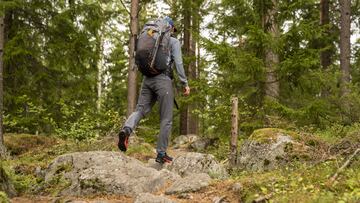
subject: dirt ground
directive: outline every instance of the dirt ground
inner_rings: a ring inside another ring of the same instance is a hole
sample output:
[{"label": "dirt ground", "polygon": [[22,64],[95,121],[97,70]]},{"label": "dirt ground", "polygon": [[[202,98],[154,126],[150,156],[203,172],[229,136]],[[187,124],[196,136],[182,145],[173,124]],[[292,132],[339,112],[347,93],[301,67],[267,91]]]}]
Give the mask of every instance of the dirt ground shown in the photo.
[{"label": "dirt ground", "polygon": [[[222,198],[226,202],[240,202],[240,195],[236,192],[232,190],[233,181],[228,181],[222,182],[214,182],[208,187],[201,190],[197,192],[192,193],[188,193],[181,195],[177,195],[165,196],[168,198],[180,203],[194,202],[199,203],[206,203],[213,202],[217,198]],[[99,196],[91,198],[62,197],[31,196],[18,197],[11,199],[11,203],[59,203],[73,201],[80,203],[98,203],[102,202],[111,203],[132,203],[136,199],[126,196],[122,196],[111,195],[107,196]],[[160,191],[159,190],[158,195],[164,191]]]}]

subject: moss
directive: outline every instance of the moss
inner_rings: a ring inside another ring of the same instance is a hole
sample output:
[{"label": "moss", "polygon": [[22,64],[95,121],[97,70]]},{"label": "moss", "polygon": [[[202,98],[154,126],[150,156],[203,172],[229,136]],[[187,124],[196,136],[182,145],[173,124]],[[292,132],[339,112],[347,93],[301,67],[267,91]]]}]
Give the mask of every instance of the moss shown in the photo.
[{"label": "moss", "polygon": [[90,189],[96,191],[97,194],[105,193],[106,191],[105,186],[97,177],[96,179],[84,180],[80,181],[80,185],[81,189]]},{"label": "moss", "polygon": [[39,190],[41,190],[41,193],[45,195],[48,195],[57,196],[64,190],[70,187],[71,185],[71,181],[63,176],[62,174],[56,174],[51,180],[47,182],[42,182],[39,187]]},{"label": "moss", "polygon": [[293,163],[293,167],[286,167],[272,171],[264,172],[233,171],[231,178],[243,185],[244,190],[241,195],[241,202],[250,202],[260,196],[263,196],[272,193],[271,202],[353,202],[357,202],[360,198],[360,182],[358,181],[360,177],[360,160],[356,161],[338,177],[336,183],[331,186],[327,186],[326,183],[338,168],[338,161],[333,160],[315,165],[311,165],[300,163]]},{"label": "moss", "polygon": [[154,153],[153,151],[154,149],[150,144],[144,143],[137,145],[130,145],[130,146],[126,154],[129,156],[133,157],[141,161],[142,161],[146,162],[149,158],[154,157]]},{"label": "moss", "polygon": [[3,203],[10,203],[10,201],[6,194],[4,192],[0,191],[0,202]]},{"label": "moss", "polygon": [[259,129],[254,131],[249,138],[250,140],[254,140],[261,143],[269,143],[276,139],[279,135],[289,136],[296,139],[297,138],[300,136],[296,133],[291,131],[275,128],[262,128],[264,129]]},{"label": "moss", "polygon": [[71,163],[65,163],[67,164],[62,164],[58,166],[57,167],[55,171],[55,174],[59,174],[68,172],[72,170],[73,166]]}]

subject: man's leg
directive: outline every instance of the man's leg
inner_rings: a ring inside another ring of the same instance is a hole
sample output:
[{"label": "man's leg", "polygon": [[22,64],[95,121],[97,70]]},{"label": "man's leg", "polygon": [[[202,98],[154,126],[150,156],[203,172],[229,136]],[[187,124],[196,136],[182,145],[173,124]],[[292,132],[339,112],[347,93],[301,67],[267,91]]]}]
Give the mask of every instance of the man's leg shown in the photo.
[{"label": "man's leg", "polygon": [[138,100],[138,101],[135,112],[132,113],[126,121],[122,130],[120,131],[119,136],[119,141],[118,146],[121,151],[125,151],[127,150],[128,142],[128,138],[139,122],[147,113],[149,113],[156,100],[156,96],[154,92],[148,87],[146,79],[143,82]]},{"label": "man's leg", "polygon": [[157,142],[157,146],[158,158],[164,157],[163,158],[163,162],[167,162],[172,160],[172,158],[167,156],[166,154],[166,150],[168,146],[168,140],[171,133],[172,124],[173,118],[173,113],[174,97],[172,85],[172,81],[170,80],[169,80],[162,79],[157,81],[157,85],[156,92],[160,106],[160,132],[159,137]]}]

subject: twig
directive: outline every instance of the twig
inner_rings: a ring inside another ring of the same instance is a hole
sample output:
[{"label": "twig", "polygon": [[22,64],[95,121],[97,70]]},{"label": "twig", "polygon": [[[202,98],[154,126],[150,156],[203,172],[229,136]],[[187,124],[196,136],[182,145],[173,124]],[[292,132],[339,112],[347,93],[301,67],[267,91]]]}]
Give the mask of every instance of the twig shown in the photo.
[{"label": "twig", "polygon": [[253,199],[253,203],[260,203],[265,202],[271,198],[273,194],[271,193],[269,194],[268,194],[264,196],[262,196],[254,200]]},{"label": "twig", "polygon": [[223,197],[219,197],[214,200],[214,203],[221,203],[226,201],[224,201],[226,198],[226,196],[221,196]]},{"label": "twig", "polygon": [[124,0],[119,0],[122,5],[127,13],[130,15],[130,12],[127,8],[124,2],[122,1]]},{"label": "twig", "polygon": [[330,179],[329,182],[331,184],[335,181],[339,174],[350,164],[352,160],[360,150],[360,148],[358,148],[347,160],[336,172]]}]

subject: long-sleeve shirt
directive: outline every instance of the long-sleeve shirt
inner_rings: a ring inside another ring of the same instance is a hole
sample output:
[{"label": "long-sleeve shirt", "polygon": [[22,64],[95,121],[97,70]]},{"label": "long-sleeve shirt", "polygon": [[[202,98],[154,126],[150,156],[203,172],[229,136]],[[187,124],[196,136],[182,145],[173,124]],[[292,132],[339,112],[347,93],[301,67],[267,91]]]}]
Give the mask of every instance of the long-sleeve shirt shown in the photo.
[{"label": "long-sleeve shirt", "polygon": [[173,37],[171,37],[170,40],[171,59],[174,62],[176,69],[177,74],[181,83],[184,87],[188,86],[188,83],[187,78],[185,74],[182,57],[181,46],[180,41],[177,39]]}]

